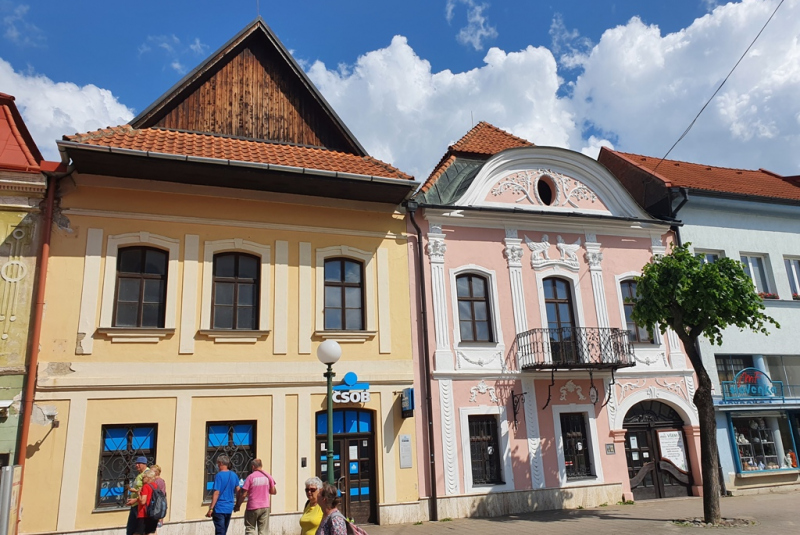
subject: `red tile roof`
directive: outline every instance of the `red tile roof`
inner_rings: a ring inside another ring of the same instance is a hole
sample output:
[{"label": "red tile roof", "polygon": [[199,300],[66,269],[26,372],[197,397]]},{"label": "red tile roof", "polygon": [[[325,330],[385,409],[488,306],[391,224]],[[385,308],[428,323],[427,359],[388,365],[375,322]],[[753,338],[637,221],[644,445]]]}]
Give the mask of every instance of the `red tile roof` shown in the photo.
[{"label": "red tile roof", "polygon": [[457,156],[470,157],[477,159],[484,159],[508,149],[535,145],[533,143],[513,135],[482,120],[454,144],[449,146],[447,151],[420,189],[423,193],[428,191],[439,178],[455,160]]},{"label": "red tile roof", "polygon": [[413,178],[388,164],[368,156],[361,156],[318,148],[234,138],[208,134],[178,131],[156,128],[135,129],[129,124],[71,136],[64,136],[64,140],[91,145],[158,153],[172,154],[269,164],[408,180]]},{"label": "red tile roof", "polygon": [[0,169],[38,173],[41,169],[40,164],[42,157],[31,137],[14,103],[14,97],[0,92]]},{"label": "red tile roof", "polygon": [[615,151],[604,148],[601,150],[613,155],[661,180],[669,187],[684,187],[692,189],[734,194],[796,200],[800,200],[800,188],[792,182],[793,177],[784,177],[764,169],[752,170],[718,167],[673,160],[663,160],[659,165],[659,158]]}]

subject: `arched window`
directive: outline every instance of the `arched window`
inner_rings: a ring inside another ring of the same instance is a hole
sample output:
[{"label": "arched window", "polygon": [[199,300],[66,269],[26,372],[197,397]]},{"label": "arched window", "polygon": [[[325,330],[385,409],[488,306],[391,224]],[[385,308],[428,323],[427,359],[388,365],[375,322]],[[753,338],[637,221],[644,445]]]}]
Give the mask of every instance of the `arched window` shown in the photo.
[{"label": "arched window", "polygon": [[548,330],[552,358],[554,362],[573,362],[579,357],[575,324],[572,294],[570,282],[559,278],[546,278],[543,283]]},{"label": "arched window", "polygon": [[631,342],[638,343],[651,343],[653,342],[646,329],[641,328],[636,325],[632,318],[632,314],[635,304],[637,283],[632,280],[627,280],[620,283],[623,301],[623,305],[627,330],[629,331],[629,338]]},{"label": "arched window", "polygon": [[260,262],[260,258],[244,253],[233,252],[214,255],[213,266],[212,329],[231,329],[254,330],[258,329]]},{"label": "arched window", "polygon": [[472,274],[466,274],[456,277],[456,284],[461,342],[493,342],[494,340],[488,294],[488,280],[483,276]]},{"label": "arched window", "polygon": [[166,288],[168,259],[168,253],[162,250],[148,247],[128,247],[119,249],[117,263],[117,280],[113,323],[114,327],[164,328],[165,320]]},{"label": "arched window", "polygon": [[324,329],[329,330],[364,330],[364,288],[363,263],[347,258],[331,258],[324,261]]}]

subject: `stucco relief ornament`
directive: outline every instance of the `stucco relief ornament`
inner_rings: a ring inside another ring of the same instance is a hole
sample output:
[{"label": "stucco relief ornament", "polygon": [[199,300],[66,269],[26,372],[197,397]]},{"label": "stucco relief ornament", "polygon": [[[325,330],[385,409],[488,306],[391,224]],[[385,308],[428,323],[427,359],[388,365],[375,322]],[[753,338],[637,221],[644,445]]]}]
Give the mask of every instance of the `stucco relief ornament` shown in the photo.
[{"label": "stucco relief ornament", "polygon": [[587,251],[585,255],[586,260],[590,268],[599,268],[603,259],[603,255],[602,252],[598,251],[593,252]]},{"label": "stucco relief ornament", "polygon": [[557,241],[556,246],[560,253],[560,258],[556,259],[551,259],[549,255],[550,244],[548,234],[543,234],[541,242],[533,242],[526,236],[524,237],[526,244],[532,253],[531,258],[531,268],[538,270],[548,267],[564,267],[575,272],[579,270],[579,261],[577,255],[577,251],[581,245],[581,238],[570,244],[566,243],[560,235],[557,236]]},{"label": "stucco relief ornament", "polygon": [[446,250],[446,244],[444,240],[439,238],[430,238],[426,246],[426,252],[433,261],[443,261]]},{"label": "stucco relief ornament", "polygon": [[495,361],[499,361],[503,372],[507,371],[506,365],[502,352],[495,352],[490,358],[486,359],[482,357],[470,358],[462,352],[457,352],[460,359],[466,362],[477,366],[484,367],[491,363]]},{"label": "stucco relief ornament", "polygon": [[520,266],[523,254],[523,250],[521,246],[517,245],[507,245],[503,252],[504,256],[507,260],[509,266]]},{"label": "stucco relief ornament", "polygon": [[484,380],[481,380],[478,385],[470,388],[471,396],[468,402],[476,402],[476,400],[478,393],[483,394],[488,393],[490,397],[491,403],[498,403],[498,399],[496,396],[496,392],[495,387],[490,387],[485,384]]},{"label": "stucco relief ornament", "polygon": [[656,378],[655,382],[666,390],[672,392],[689,401],[687,393],[684,389],[684,380],[682,379],[674,382],[670,382],[665,379]]},{"label": "stucco relief ornament", "polygon": [[622,402],[626,395],[646,385],[646,379],[641,379],[635,382],[620,382],[616,385],[620,387],[620,395],[618,401]]},{"label": "stucco relief ornament", "polygon": [[0,312],[0,322],[2,322],[2,332],[0,340],[8,340],[11,324],[17,320],[17,308],[20,303],[20,293],[19,286],[22,280],[26,277],[28,269],[22,258],[23,239],[26,235],[25,230],[18,227],[13,230],[7,241],[9,248],[9,259],[0,268],[0,277],[2,277],[4,298]]},{"label": "stucco relief ornament", "polygon": [[655,356],[649,357],[647,356],[643,357],[638,355],[634,351],[634,359],[638,362],[643,364],[649,366],[658,362],[661,358],[666,363],[665,354],[662,352]]},{"label": "stucco relief ornament", "polygon": [[566,383],[559,389],[561,393],[560,400],[562,401],[566,401],[568,393],[573,393],[574,391],[577,395],[579,400],[582,401],[586,400],[586,398],[582,393],[582,387],[577,385],[571,380]]},{"label": "stucco relief ornament", "polygon": [[[531,205],[561,207],[568,205],[578,208],[577,202],[584,200],[594,203],[597,199],[596,195],[587,187],[579,181],[548,169],[536,169],[516,172],[502,178],[491,191],[491,195],[498,196],[507,191],[522,195],[514,201],[518,203],[525,201]],[[551,204],[543,202],[538,193],[538,182],[545,178],[551,180],[555,188]]]}]

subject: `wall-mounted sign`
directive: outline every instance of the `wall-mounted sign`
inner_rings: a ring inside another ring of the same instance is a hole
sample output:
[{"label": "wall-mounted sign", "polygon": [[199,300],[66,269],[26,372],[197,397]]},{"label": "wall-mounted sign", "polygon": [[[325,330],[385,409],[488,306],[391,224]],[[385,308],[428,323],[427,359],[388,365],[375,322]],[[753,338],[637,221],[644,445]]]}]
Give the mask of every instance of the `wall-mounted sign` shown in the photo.
[{"label": "wall-mounted sign", "polygon": [[722,381],[723,400],[742,400],[756,398],[784,398],[782,381],[772,381],[770,377],[762,371],[755,368],[745,368],[736,374],[733,381]]},{"label": "wall-mounted sign", "polygon": [[413,464],[412,447],[410,435],[404,435],[399,435],[399,440],[400,468],[403,469],[412,468]]},{"label": "wall-mounted sign", "polygon": [[413,417],[414,413],[415,404],[414,403],[414,388],[405,388],[401,393],[401,412],[402,418],[406,418]]},{"label": "wall-mounted sign", "polygon": [[687,472],[688,468],[684,443],[682,431],[676,430],[668,430],[666,431],[659,431],[658,435],[661,454],[662,459],[666,459],[670,461],[682,471]]},{"label": "wall-mounted sign", "polygon": [[369,383],[359,383],[357,376],[354,372],[349,372],[345,374],[342,384],[333,387],[332,399],[333,403],[365,403],[370,401]]},{"label": "wall-mounted sign", "polygon": [[615,444],[611,443],[612,444],[605,444],[605,448],[607,456],[608,455],[614,455],[615,453]]}]

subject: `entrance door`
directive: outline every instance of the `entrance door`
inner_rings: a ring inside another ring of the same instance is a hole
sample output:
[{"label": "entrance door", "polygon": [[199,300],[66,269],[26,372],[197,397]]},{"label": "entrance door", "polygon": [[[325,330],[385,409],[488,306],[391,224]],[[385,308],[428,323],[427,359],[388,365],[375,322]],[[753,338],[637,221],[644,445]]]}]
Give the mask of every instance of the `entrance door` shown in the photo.
[{"label": "entrance door", "polygon": [[[345,410],[334,410],[334,441],[333,445],[334,459],[334,479],[342,500],[340,507],[341,513],[358,523],[377,523],[377,491],[375,473],[375,455],[372,411],[363,410]],[[324,482],[328,482],[327,465],[327,414],[323,412],[317,414],[317,475]]]},{"label": "entrance door", "polygon": [[635,500],[640,500],[691,495],[691,475],[685,450],[685,439],[682,428],[682,419],[671,407],[656,401],[646,401],[634,406],[626,416],[624,426],[627,431],[625,447],[631,489]]}]

